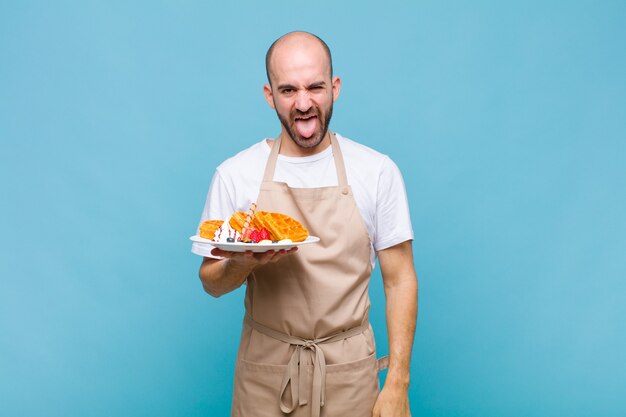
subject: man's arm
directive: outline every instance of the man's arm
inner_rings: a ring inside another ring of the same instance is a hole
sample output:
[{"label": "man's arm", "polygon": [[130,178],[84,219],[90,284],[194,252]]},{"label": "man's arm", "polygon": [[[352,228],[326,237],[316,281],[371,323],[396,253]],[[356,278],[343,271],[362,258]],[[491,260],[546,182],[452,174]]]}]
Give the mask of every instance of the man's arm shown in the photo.
[{"label": "man's arm", "polygon": [[199,276],[206,292],[214,297],[218,297],[239,288],[246,280],[249,274],[259,265],[277,261],[284,256],[297,250],[297,247],[289,250],[271,251],[260,253],[254,253],[250,251],[244,252],[228,252],[220,250],[216,248],[212,250],[212,255],[224,257],[221,259],[217,259],[205,257],[200,267]]},{"label": "man's arm", "polygon": [[384,386],[376,402],[373,413],[374,417],[401,416],[410,416],[410,412],[408,400],[408,390],[410,378],[410,361],[417,316],[417,296],[418,290],[417,279],[413,264],[412,241],[407,241],[378,252],[378,258],[383,278],[386,301],[386,320],[387,324],[390,354],[389,368]]}]

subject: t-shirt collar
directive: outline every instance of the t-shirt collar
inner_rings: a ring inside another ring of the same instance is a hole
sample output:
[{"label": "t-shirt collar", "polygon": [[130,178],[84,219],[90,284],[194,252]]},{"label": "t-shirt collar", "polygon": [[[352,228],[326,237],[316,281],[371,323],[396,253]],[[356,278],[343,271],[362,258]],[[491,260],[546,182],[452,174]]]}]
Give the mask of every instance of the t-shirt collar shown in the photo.
[{"label": "t-shirt collar", "polygon": [[[309,163],[313,162],[332,156],[332,146],[328,146],[327,148],[320,152],[309,156],[297,157],[287,156],[279,154],[278,159],[282,161],[295,164],[302,163]],[[264,146],[263,147],[265,152],[269,155],[271,148],[267,141],[267,140],[272,138],[265,138],[263,141]]]}]

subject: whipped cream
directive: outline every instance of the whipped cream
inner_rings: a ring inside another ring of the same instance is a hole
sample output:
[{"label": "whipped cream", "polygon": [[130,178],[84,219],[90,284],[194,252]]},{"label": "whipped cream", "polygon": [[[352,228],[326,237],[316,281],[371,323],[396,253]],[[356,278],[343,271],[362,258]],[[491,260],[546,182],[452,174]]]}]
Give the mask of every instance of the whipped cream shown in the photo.
[{"label": "whipped cream", "polygon": [[228,237],[233,238],[233,242],[237,242],[241,238],[241,234],[231,227],[228,221],[225,221],[216,231],[214,236],[213,241],[224,243],[228,242]]}]

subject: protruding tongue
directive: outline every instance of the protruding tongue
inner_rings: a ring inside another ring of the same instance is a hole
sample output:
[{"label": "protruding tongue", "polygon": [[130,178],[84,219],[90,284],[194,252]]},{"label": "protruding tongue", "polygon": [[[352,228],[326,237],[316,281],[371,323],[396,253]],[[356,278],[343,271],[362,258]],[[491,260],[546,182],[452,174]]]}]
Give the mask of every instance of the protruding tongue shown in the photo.
[{"label": "protruding tongue", "polygon": [[318,118],[315,116],[305,120],[300,119],[296,120],[295,124],[299,134],[304,137],[307,138],[311,137],[314,133],[317,126],[317,122]]}]

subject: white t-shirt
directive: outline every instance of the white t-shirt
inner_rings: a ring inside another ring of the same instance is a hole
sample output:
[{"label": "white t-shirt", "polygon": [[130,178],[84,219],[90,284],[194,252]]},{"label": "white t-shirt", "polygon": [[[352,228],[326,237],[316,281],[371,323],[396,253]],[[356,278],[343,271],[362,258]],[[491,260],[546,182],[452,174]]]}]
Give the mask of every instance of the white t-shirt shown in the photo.
[{"label": "white t-shirt", "polygon": [[[371,260],[373,266],[376,252],[414,238],[405,188],[401,173],[395,163],[388,157],[370,148],[336,134],[344,159],[348,183],[351,187],[356,203],[369,233],[371,244]],[[271,149],[268,142],[264,140],[228,159],[218,166],[212,180],[200,222],[210,219],[229,219],[233,212],[239,211],[247,212],[251,202],[256,201],[267,161]],[[323,151],[314,155],[305,157],[290,157],[279,154],[273,181],[284,182],[294,188],[313,188],[337,185],[337,178],[332,149],[330,146]],[[194,243],[191,252],[202,256],[213,257],[207,247]]]}]

